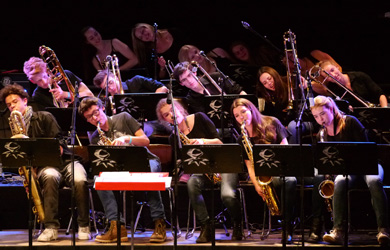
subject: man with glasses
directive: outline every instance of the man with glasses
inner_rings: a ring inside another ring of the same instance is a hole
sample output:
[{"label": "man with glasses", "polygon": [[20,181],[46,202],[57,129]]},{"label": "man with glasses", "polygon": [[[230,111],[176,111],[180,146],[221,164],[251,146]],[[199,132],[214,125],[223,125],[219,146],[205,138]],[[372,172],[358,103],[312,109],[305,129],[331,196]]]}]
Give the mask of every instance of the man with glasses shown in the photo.
[{"label": "man with glasses", "polygon": [[[118,146],[124,145],[149,146],[149,140],[142,129],[140,124],[127,112],[123,112],[110,117],[105,114],[103,105],[100,99],[93,97],[86,97],[81,102],[78,109],[80,115],[84,117],[90,123],[95,126],[99,126],[105,136],[112,141],[111,145]],[[148,191],[147,195],[152,219],[155,223],[155,229],[150,239],[150,242],[159,243],[166,241],[165,222],[165,213],[162,201],[160,191]],[[100,199],[103,205],[106,216],[110,223],[110,228],[105,234],[97,236],[95,241],[105,243],[117,241],[117,203],[114,195],[112,191],[97,191]],[[149,163],[151,172],[161,172],[161,164],[158,157],[147,150]],[[104,145],[97,130],[93,134],[91,140],[91,144]],[[128,241],[127,232],[124,223],[124,219],[121,217],[121,241]]]}]

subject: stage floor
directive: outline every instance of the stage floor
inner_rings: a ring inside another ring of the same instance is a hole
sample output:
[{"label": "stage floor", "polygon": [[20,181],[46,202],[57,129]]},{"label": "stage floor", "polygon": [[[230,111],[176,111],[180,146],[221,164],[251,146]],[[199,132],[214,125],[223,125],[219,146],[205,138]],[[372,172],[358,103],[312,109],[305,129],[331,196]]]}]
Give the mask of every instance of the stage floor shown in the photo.
[{"label": "stage floor", "polygon": [[[281,231],[272,232],[266,240],[260,240],[260,236],[257,232],[250,237],[241,241],[231,241],[229,236],[226,235],[223,229],[217,229],[216,236],[215,249],[224,249],[228,248],[233,249],[247,248],[254,249],[282,249],[281,238]],[[28,230],[4,230],[0,232],[0,248],[24,249],[28,249]],[[167,241],[163,243],[148,243],[153,230],[147,230],[144,232],[136,232],[134,239],[134,249],[175,249],[173,237],[171,231],[167,231]],[[349,235],[350,244],[348,248],[370,249],[380,247],[376,240],[376,233],[372,231],[359,231]],[[38,242],[34,239],[33,244],[34,249],[60,248],[69,249],[74,247],[72,244],[72,235],[65,235],[65,230],[60,229],[58,240],[47,243]],[[196,239],[200,232],[197,230],[192,238],[185,240],[185,231],[183,231],[181,236],[177,238],[177,242],[176,249],[191,249],[212,248],[211,243],[200,244],[196,244]],[[93,240],[83,241],[76,240],[75,245],[78,249],[94,249],[98,248],[113,249],[117,247],[116,243],[99,243]],[[286,246],[289,248],[293,247],[298,248],[312,248],[319,249],[337,247],[343,246],[329,245],[325,243],[319,244],[314,244],[306,242],[303,247],[300,239],[300,235],[294,235],[294,243]],[[122,243],[122,249],[131,249],[130,231],[128,231],[129,241]],[[309,235],[307,231],[305,235]]]}]

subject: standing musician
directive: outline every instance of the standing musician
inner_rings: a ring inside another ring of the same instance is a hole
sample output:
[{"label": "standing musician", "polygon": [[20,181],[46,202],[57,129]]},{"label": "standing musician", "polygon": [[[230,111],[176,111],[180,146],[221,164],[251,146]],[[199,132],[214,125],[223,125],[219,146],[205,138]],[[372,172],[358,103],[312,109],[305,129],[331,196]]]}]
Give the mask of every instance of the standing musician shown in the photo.
[{"label": "standing musician", "polygon": [[[363,125],[353,116],[345,115],[340,111],[335,103],[331,98],[319,95],[314,100],[314,105],[311,110],[316,122],[324,127],[323,133],[318,133],[317,137],[324,133],[323,141],[341,141],[364,142],[368,141]],[[386,245],[389,241],[388,206],[387,197],[383,187],[383,182],[384,172],[382,166],[378,163],[378,175],[363,175],[359,176],[353,175],[348,176],[349,180],[349,188],[359,181],[365,181],[371,194],[373,208],[375,212],[378,228],[377,240],[382,245]],[[323,236],[323,240],[330,243],[342,243],[344,235],[343,228],[343,224],[346,207],[345,200],[347,200],[345,186],[346,177],[342,175],[338,175],[335,180],[333,204],[334,212],[334,223],[333,230]]]},{"label": "standing musician", "polygon": [[[123,112],[110,117],[106,116],[101,100],[95,97],[87,97],[82,100],[78,109],[80,115],[84,117],[87,121],[98,128],[92,135],[91,144],[100,144],[107,145],[106,141],[110,141],[109,145],[117,146],[126,145],[145,146],[149,146],[149,140],[142,129],[140,124],[127,112]],[[148,203],[150,208],[151,216],[155,224],[155,229],[150,239],[151,243],[160,243],[166,241],[165,220],[165,213],[161,197],[160,191],[147,191]],[[117,203],[113,191],[97,191],[104,208],[106,216],[110,223],[110,228],[105,234],[97,236],[95,241],[100,242],[117,242]],[[161,166],[159,158],[148,150],[148,158],[151,172],[161,172]],[[121,225],[121,241],[128,241],[127,232],[125,226]],[[125,220],[121,218],[121,223]]]},{"label": "standing musician", "polygon": [[[53,103],[53,97],[58,101],[65,101],[71,99],[71,94],[67,88],[66,84],[62,82],[58,83],[58,88],[54,87],[53,80],[49,75],[47,71],[47,64],[40,58],[36,57],[32,57],[27,61],[25,62],[23,70],[27,77],[32,83],[37,84],[37,86],[33,93],[32,97],[33,101],[37,103],[39,110],[43,110],[47,107],[56,107]],[[71,71],[65,70],[65,72],[72,85],[75,86],[76,80],[79,84],[79,96],[82,97],[89,96],[93,96],[93,93],[89,89],[82,81],[82,80],[72,73]]]},{"label": "standing musician", "polygon": [[[277,118],[270,116],[265,116],[261,114],[253,103],[246,99],[242,98],[238,98],[232,103],[231,112],[237,123],[241,126],[245,121],[245,130],[252,144],[288,144],[287,138],[289,133]],[[285,207],[286,209],[284,214],[287,227],[287,243],[292,243],[294,206],[295,199],[296,183],[297,182],[295,177],[285,177],[285,185],[286,189],[285,200]],[[263,192],[263,189],[257,180],[254,167],[247,154],[244,152],[245,163],[247,167],[249,176],[258,194],[265,200],[266,198]],[[279,187],[282,185],[282,179],[278,177],[272,178],[272,184]],[[238,140],[238,143],[242,144],[243,136],[242,134]]]},{"label": "standing musician", "polygon": [[[193,69],[192,65],[188,62],[181,62],[176,65],[174,69],[173,76],[180,85],[187,87],[189,91],[186,97],[186,100],[189,106],[189,113],[204,112],[203,101],[203,97],[206,95],[220,95],[221,93],[210,81],[207,77],[198,78],[192,70]],[[242,87],[236,83],[224,80],[224,92],[227,94],[247,94],[242,89]],[[222,76],[217,72],[214,73],[209,76],[218,84],[218,78]]]},{"label": "standing musician", "polygon": [[[27,136],[30,138],[58,138],[60,142],[62,157],[64,164],[59,167],[38,167],[36,175],[38,180],[42,187],[43,192],[45,220],[44,221],[45,229],[42,234],[38,237],[38,241],[46,242],[58,239],[58,229],[60,225],[58,218],[58,200],[59,196],[58,191],[59,187],[64,184],[70,186],[72,181],[71,168],[71,153],[66,144],[66,141],[62,138],[60,128],[52,114],[45,111],[34,112],[28,104],[28,95],[20,85],[15,84],[4,87],[0,92],[0,99],[4,101],[10,111],[18,111],[22,114],[27,133],[26,135],[14,135],[13,138],[22,138]],[[78,216],[78,238],[81,240],[87,240],[91,239],[89,224],[89,209],[88,198],[87,177],[85,169],[77,159],[74,163],[74,173],[75,194]]]},{"label": "standing musician", "polygon": [[[189,115],[180,103],[174,101],[177,119],[178,127],[180,131],[182,139],[187,144],[222,144],[215,127],[211,120],[204,113],[200,112]],[[212,234],[211,229],[211,222],[204,199],[202,194],[202,190],[213,185],[212,178],[207,177],[203,174],[193,174],[188,181],[187,185],[189,197],[197,218],[201,225],[201,231],[199,236],[195,242],[202,243],[210,242]],[[223,173],[221,176],[221,198],[224,204],[227,208],[232,218],[234,224],[233,229],[232,240],[242,240],[243,235],[241,221],[241,206],[237,194],[238,174],[230,173]],[[172,109],[172,105],[167,103],[167,99],[161,99],[156,107],[157,118],[162,122],[167,122],[174,125]]]}]

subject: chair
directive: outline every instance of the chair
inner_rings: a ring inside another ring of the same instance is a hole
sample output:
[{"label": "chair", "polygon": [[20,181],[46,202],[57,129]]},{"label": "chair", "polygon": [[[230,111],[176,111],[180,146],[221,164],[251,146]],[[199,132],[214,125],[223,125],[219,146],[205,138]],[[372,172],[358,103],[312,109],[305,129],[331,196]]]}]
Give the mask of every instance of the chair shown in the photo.
[{"label": "chair", "polygon": [[[174,191],[172,187],[170,187],[165,190],[168,191],[170,203],[170,215],[171,219],[170,223],[172,230],[172,235],[174,234],[173,225],[173,208],[175,205],[175,200]],[[137,229],[137,226],[144,207],[146,205],[147,207],[148,203],[145,201],[138,202],[136,203],[141,206],[139,208],[138,210],[136,219],[134,223],[134,229]],[[125,219],[126,217],[126,191],[124,191],[123,194],[123,213]],[[178,234],[177,232],[177,237],[180,237],[181,235],[181,231],[177,215],[176,216],[177,228]]]},{"label": "chair", "polygon": [[[251,231],[249,230],[249,226],[247,214],[246,205],[245,195],[242,187],[238,187],[237,190],[239,194],[240,198],[241,207],[241,211],[243,215],[243,219],[242,224],[246,227],[247,231],[248,231],[246,236],[244,232],[244,237],[246,238],[251,237]],[[193,222],[193,227],[191,231],[190,230],[191,205],[190,199],[188,203],[187,225],[187,229],[185,237],[185,239],[188,239],[192,237],[196,228],[196,215],[194,210],[192,210]],[[216,215],[214,219],[224,227],[226,237],[227,236],[229,236],[229,233],[224,222],[226,221],[226,220],[223,214],[227,209],[226,207],[225,209]],[[215,190],[220,190],[220,188],[216,186]],[[207,191],[211,189],[206,189]]]}]

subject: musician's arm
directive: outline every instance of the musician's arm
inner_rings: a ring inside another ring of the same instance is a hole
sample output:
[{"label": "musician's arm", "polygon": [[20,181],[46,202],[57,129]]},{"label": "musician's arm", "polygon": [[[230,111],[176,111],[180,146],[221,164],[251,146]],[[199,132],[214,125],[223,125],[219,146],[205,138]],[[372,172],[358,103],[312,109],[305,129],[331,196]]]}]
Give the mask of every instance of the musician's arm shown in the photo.
[{"label": "musician's arm", "polygon": [[256,191],[263,199],[264,201],[264,195],[260,186],[260,185],[257,180],[255,173],[254,167],[250,160],[245,160],[245,162],[248,172],[250,179],[253,184]]},{"label": "musician's arm", "polygon": [[82,97],[89,96],[93,97],[94,96],[91,90],[82,82],[80,82],[79,89],[79,96]]}]

